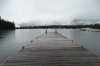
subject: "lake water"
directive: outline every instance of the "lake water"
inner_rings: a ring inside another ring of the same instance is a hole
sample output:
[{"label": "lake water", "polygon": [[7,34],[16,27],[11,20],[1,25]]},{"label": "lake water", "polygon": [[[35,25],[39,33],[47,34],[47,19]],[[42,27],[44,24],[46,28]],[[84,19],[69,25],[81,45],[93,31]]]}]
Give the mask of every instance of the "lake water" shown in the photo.
[{"label": "lake water", "polygon": [[[28,44],[37,37],[44,33],[45,31],[45,29],[18,29],[14,30],[10,30],[6,31],[0,30],[0,63],[1,63],[3,62],[11,56],[22,48],[22,46],[24,46]],[[73,41],[83,46],[92,52],[100,56],[100,50],[99,52],[100,48],[100,32],[93,32],[85,31],[81,31],[77,29],[76,30],[72,29],[61,29],[57,30],[58,32],[67,37],[70,39],[75,40]],[[54,29],[50,29],[47,31],[52,32],[54,31]]]}]

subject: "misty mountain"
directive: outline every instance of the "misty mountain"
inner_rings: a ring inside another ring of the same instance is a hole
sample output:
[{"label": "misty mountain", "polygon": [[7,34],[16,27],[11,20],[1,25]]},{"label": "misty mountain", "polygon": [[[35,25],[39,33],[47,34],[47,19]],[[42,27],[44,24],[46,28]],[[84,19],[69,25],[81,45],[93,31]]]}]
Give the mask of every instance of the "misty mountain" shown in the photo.
[{"label": "misty mountain", "polygon": [[[84,25],[87,24],[91,24],[100,23],[100,20],[88,19],[71,19],[73,20],[69,21],[70,24],[68,25],[76,25],[80,24]],[[32,21],[28,22],[19,24],[19,26],[38,26],[42,25],[41,22],[35,21]],[[54,23],[53,21],[51,25],[67,25],[68,21],[63,21],[65,22],[61,21],[54,21]],[[44,25],[46,25],[45,23]]]},{"label": "misty mountain", "polygon": [[51,24],[54,25],[62,25],[62,22],[55,21]]},{"label": "misty mountain", "polygon": [[39,26],[41,24],[39,22],[29,21],[31,22],[23,23],[19,24],[19,26]]},{"label": "misty mountain", "polygon": [[100,23],[100,20],[88,19],[73,19],[71,22],[72,25],[83,24],[83,25],[88,24]]}]

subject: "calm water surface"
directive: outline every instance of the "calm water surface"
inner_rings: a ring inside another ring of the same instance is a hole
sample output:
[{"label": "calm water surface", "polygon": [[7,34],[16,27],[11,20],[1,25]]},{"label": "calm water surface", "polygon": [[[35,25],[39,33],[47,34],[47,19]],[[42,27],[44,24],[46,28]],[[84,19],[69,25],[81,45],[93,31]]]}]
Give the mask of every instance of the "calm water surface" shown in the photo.
[{"label": "calm water surface", "polygon": [[96,54],[99,56],[100,56],[100,32],[95,32],[85,31],[81,31],[77,29],[76,30],[74,29],[62,29],[57,31],[62,34],[64,36],[68,37],[70,39],[75,40],[73,41],[83,46],[87,49]]},{"label": "calm water surface", "polygon": [[19,30],[18,28],[18,30],[14,30],[4,31],[0,31],[0,63],[4,62],[4,61],[10,57],[12,55],[18,51],[23,47],[21,46],[24,46],[30,43],[32,39],[34,39],[39,36],[45,32],[45,30],[35,29],[30,29],[32,30],[26,29]]},{"label": "calm water surface", "polygon": [[[21,29],[21,30],[19,29],[17,30],[13,30],[5,31],[1,30],[0,33],[0,63],[1,63],[3,62],[7,59],[12,55],[18,51],[23,47],[21,46],[24,46],[30,43],[31,40],[33,39],[33,40],[37,37],[45,32],[45,29]],[[99,52],[100,48],[100,32],[92,32],[84,31],[69,29],[62,29],[60,30],[59,28],[58,32],[67,37],[70,39],[75,40],[73,41],[83,46],[92,52],[100,56],[100,50]],[[50,31],[50,29],[47,31],[51,32],[55,31],[52,29]]]}]

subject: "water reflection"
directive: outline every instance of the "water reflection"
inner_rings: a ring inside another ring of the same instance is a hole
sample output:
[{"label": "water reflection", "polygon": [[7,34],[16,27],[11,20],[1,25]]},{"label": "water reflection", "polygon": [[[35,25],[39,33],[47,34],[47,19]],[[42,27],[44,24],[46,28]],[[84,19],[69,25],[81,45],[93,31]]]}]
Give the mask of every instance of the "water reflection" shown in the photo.
[{"label": "water reflection", "polygon": [[26,29],[25,30],[23,29],[21,30],[14,30],[4,31],[0,31],[0,37],[4,37],[2,38],[0,38],[0,63],[4,62],[5,60],[18,51],[23,47],[21,46],[24,46],[29,43],[30,43],[30,41],[34,39],[38,36],[44,33],[45,31],[46,30],[36,29],[38,30],[34,29],[30,29],[32,30]]},{"label": "water reflection", "polygon": [[100,48],[100,33],[98,32],[94,32],[84,31],[69,29],[71,30],[67,29],[63,29],[60,31],[59,29],[58,31],[65,36],[71,39],[72,39],[77,43],[83,46],[92,52],[100,56],[100,50],[99,52]]},{"label": "water reflection", "polygon": [[[8,49],[9,51],[8,45],[9,47],[9,43],[12,42],[10,41],[14,39],[15,34],[15,30],[10,30],[4,31],[6,30],[1,30],[0,33],[0,38],[1,36],[0,41],[0,62],[2,62],[10,56],[11,56],[12,51],[11,53],[7,52]],[[10,40],[9,41],[9,39],[10,39]]]},{"label": "water reflection", "polygon": [[[1,36],[0,41],[0,63],[1,63],[11,56],[13,54],[20,50],[22,47],[23,46],[24,46],[29,43],[30,43],[32,39],[36,39],[36,37],[37,37],[44,33],[45,31],[45,29],[21,29],[21,30],[19,29],[17,30],[12,30],[4,31],[0,31],[0,38]],[[92,32],[84,31],[69,29],[60,29],[62,30],[57,30],[58,32],[67,37],[70,39],[74,40],[75,42],[83,46],[93,52],[99,55],[100,57],[100,51],[99,53],[100,47],[100,33],[98,32]],[[48,32],[53,32],[56,30],[52,29],[49,29]]]},{"label": "water reflection", "polygon": [[7,35],[13,31],[14,31],[13,29],[12,31],[10,30],[5,31],[7,30],[0,30],[0,39],[2,39],[6,37]]}]

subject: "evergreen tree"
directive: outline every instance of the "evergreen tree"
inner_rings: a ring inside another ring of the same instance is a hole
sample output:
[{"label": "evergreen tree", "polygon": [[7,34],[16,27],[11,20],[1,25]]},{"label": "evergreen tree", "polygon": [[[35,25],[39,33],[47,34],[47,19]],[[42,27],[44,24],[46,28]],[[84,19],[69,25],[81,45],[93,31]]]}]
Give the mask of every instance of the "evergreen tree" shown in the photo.
[{"label": "evergreen tree", "polygon": [[0,18],[0,29],[3,30],[15,29],[15,25],[14,22],[7,21],[1,18],[1,15]]}]

